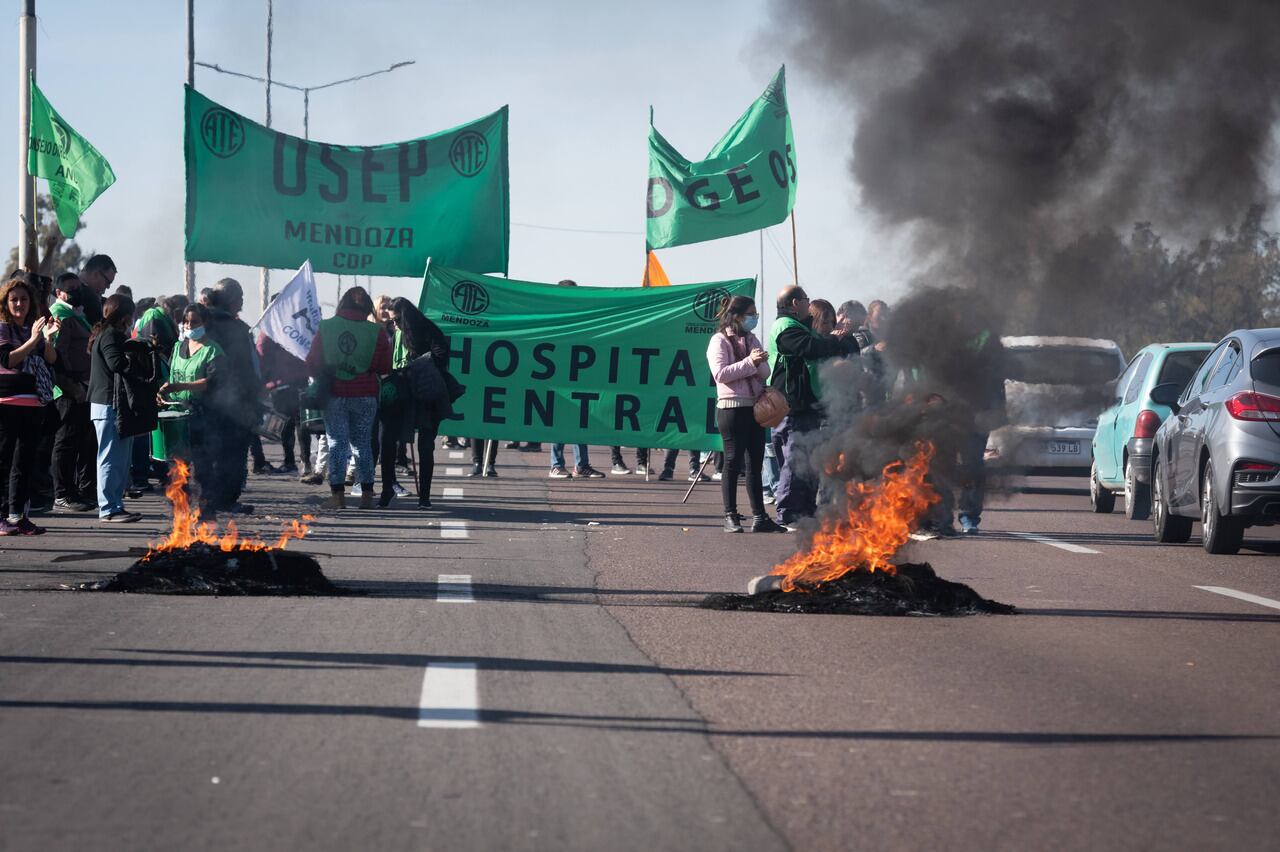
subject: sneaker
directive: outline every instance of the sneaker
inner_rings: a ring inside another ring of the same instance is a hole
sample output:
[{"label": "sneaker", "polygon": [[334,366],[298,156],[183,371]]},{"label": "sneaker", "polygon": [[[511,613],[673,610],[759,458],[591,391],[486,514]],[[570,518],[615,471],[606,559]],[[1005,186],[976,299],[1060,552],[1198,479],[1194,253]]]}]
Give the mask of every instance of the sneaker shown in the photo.
[{"label": "sneaker", "polygon": [[287,474],[294,474],[298,472],[297,464],[291,462],[287,462],[276,469],[278,473]]},{"label": "sneaker", "polygon": [[610,471],[610,475],[630,475],[633,471],[624,464],[618,463],[613,465]]},{"label": "sneaker", "polygon": [[466,475],[469,477],[477,477],[482,476],[483,472],[483,468],[481,464],[477,463],[473,465],[473,466],[471,471]]},{"label": "sneaker", "polygon": [[695,470],[696,471],[691,471],[688,477],[688,481],[695,482],[693,481],[701,482],[710,481],[710,477]]},{"label": "sneaker", "polygon": [[531,442],[533,443],[528,443],[524,449],[527,451],[542,452],[542,442]]},{"label": "sneaker", "polygon": [[455,439],[446,437],[442,440],[441,447],[445,449],[458,449],[462,447]]},{"label": "sneaker", "polygon": [[23,517],[17,522],[16,527],[18,534],[32,536],[45,534],[46,529],[36,525],[27,518]]},{"label": "sneaker", "polygon": [[943,538],[955,538],[960,536],[960,533],[954,525],[948,524],[948,525],[939,527],[937,530],[938,535]]},{"label": "sneaker", "polygon": [[58,512],[69,512],[80,513],[90,511],[96,507],[79,500],[71,500],[63,498],[57,498],[54,503],[54,510]]},{"label": "sneaker", "polygon": [[961,516],[960,521],[962,534],[968,536],[977,535],[979,532],[978,522],[973,520],[966,516]]},{"label": "sneaker", "polygon": [[129,499],[138,499],[142,498],[143,490],[131,487],[125,490],[125,497]]},{"label": "sneaker", "polygon": [[740,522],[740,516],[732,512],[724,514],[724,524],[723,528],[726,533],[743,533],[744,530]]},{"label": "sneaker", "polygon": [[401,498],[407,497],[409,493],[407,489],[398,483],[393,483],[391,489],[396,497]]},{"label": "sneaker", "polygon": [[652,469],[642,465],[638,465],[633,472],[634,475],[643,477],[651,476],[655,473]]},{"label": "sneaker", "polygon": [[145,480],[132,483],[129,487],[129,490],[141,493],[152,493],[155,489],[152,483]]},{"label": "sneaker", "polygon": [[484,476],[493,478],[498,476],[498,474],[495,467],[489,465],[484,471]]},{"label": "sneaker", "polygon": [[99,518],[100,522],[105,523],[130,523],[139,521],[142,517],[140,514],[126,511],[118,511]]},{"label": "sneaker", "polygon": [[605,478],[605,474],[589,466],[576,468],[575,475],[580,478]]},{"label": "sneaker", "polygon": [[17,524],[9,521],[5,518],[0,518],[0,536],[10,536],[19,535],[20,532]]},{"label": "sneaker", "polygon": [[664,468],[657,477],[661,481],[668,481],[673,479],[673,470]]},{"label": "sneaker", "polygon": [[776,499],[774,494],[767,492],[763,493],[763,502],[767,505],[776,504]]},{"label": "sneaker", "polygon": [[721,481],[723,477],[722,471],[715,471],[711,476],[711,480],[716,481]]},{"label": "sneaker", "polygon": [[554,466],[550,471],[547,478],[558,479],[569,479],[573,476],[567,469],[562,466]]},{"label": "sneaker", "polygon": [[54,501],[47,500],[38,502],[32,501],[28,509],[28,513],[40,515],[45,514],[53,510],[54,506]]},{"label": "sneaker", "polygon": [[357,483],[351,486],[350,491],[350,496],[355,497],[363,497],[363,492],[361,484]]},{"label": "sneaker", "polygon": [[520,442],[514,441],[509,441],[502,445],[505,449],[512,450],[519,450],[521,446]]},{"label": "sneaker", "polygon": [[322,484],[325,480],[324,473],[314,472],[299,478],[299,482],[304,484],[317,485]]},{"label": "sneaker", "polygon": [[421,510],[431,510],[433,507],[429,499],[419,499],[417,503],[417,508]]}]

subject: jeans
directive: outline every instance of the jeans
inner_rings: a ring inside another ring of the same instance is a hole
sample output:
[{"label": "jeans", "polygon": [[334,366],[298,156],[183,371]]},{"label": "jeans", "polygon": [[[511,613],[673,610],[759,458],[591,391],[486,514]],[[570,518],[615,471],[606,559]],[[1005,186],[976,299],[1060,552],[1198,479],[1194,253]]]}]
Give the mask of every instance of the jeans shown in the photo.
[{"label": "jeans", "polygon": [[121,437],[117,431],[115,409],[110,405],[91,403],[90,414],[97,437],[97,500],[100,518],[125,511],[123,500],[130,473],[133,437]]},{"label": "jeans", "polygon": [[371,488],[375,480],[374,462],[372,448],[372,431],[378,405],[378,397],[331,397],[325,414],[327,435],[329,439],[329,485],[334,488],[343,486],[348,461],[354,448],[356,455],[356,482]]},{"label": "jeans", "polygon": [[933,515],[937,524],[944,526],[951,525],[953,508],[958,508],[962,523],[967,520],[976,526],[980,523],[985,494],[985,451],[989,435],[985,432],[973,432],[961,437],[957,447],[958,464],[957,475],[959,490],[958,506],[950,487],[938,487],[941,500],[934,508]]},{"label": "jeans", "polygon": [[771,435],[767,438],[764,450],[764,460],[762,468],[762,487],[764,492],[772,496],[774,492],[779,475],[779,468],[772,443]]},{"label": "jeans", "polygon": [[[582,469],[589,466],[588,446],[583,444],[572,445],[576,469]],[[564,449],[566,445],[562,443],[554,443],[550,452],[550,460],[552,468],[565,466]]]},{"label": "jeans", "polygon": [[95,491],[95,460],[97,448],[93,425],[90,419],[90,405],[88,401],[74,402],[65,394],[55,402],[60,418],[54,444],[52,462],[55,498],[69,501],[90,499]]},{"label": "jeans", "polygon": [[820,422],[818,412],[790,413],[773,432],[773,448],[780,465],[780,473],[775,489],[778,522],[785,524],[792,523],[802,517],[812,516],[816,512],[817,480],[815,473],[804,468],[796,455],[796,441],[800,436],[818,429]]},{"label": "jeans", "polygon": [[744,472],[748,499],[753,515],[761,517],[765,514],[763,500],[761,479],[764,445],[764,429],[755,420],[753,409],[749,407],[716,409],[717,424],[724,445],[721,487],[723,507],[726,514],[737,513],[737,486],[740,472]]}]

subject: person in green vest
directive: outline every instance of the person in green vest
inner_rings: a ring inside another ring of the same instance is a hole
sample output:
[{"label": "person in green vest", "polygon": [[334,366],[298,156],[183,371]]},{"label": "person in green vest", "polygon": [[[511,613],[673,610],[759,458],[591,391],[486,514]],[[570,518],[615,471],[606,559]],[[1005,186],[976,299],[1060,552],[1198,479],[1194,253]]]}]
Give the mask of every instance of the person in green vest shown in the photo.
[{"label": "person in green vest", "polygon": [[306,361],[313,375],[329,384],[329,401],[325,411],[326,431],[330,446],[328,467],[331,496],[325,508],[345,509],[344,483],[347,464],[353,448],[356,453],[356,480],[361,486],[360,508],[373,508],[375,474],[372,447],[372,434],[380,393],[379,376],[389,374],[392,364],[392,343],[380,323],[370,322],[374,306],[369,294],[362,287],[353,287],[343,294],[335,316],[322,321]]},{"label": "person in green vest", "polygon": [[207,311],[202,305],[192,304],[187,307],[182,316],[182,328],[179,339],[173,348],[169,366],[169,381],[159,389],[160,399],[190,408],[188,433],[193,479],[199,485],[201,510],[204,514],[213,511],[204,495],[213,495],[221,466],[227,459],[214,451],[210,433],[210,421],[205,410],[205,401],[210,389],[216,385],[223,358],[223,351],[217,344],[206,338]]},{"label": "person in green vest", "polygon": [[812,329],[809,298],[800,286],[789,286],[781,291],[777,301],[777,318],[771,329],[767,350],[769,354],[771,370],[770,385],[782,391],[790,406],[790,412],[772,432],[773,448],[780,467],[779,479],[775,487],[777,522],[787,527],[816,512],[817,476],[796,460],[796,442],[799,437],[820,427],[822,415],[818,371],[822,360],[858,353],[859,343],[849,329],[833,335],[820,335]]}]

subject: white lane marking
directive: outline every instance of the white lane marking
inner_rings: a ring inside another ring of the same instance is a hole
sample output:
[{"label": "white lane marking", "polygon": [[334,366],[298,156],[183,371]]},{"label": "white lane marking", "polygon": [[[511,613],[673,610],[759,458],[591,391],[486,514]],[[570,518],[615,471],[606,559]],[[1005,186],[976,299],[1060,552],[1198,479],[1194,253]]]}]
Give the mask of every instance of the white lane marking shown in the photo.
[{"label": "white lane marking", "polygon": [[450,476],[459,477],[463,475],[463,469],[459,467],[446,467],[445,472],[445,476]]},{"label": "white lane marking", "polygon": [[445,539],[465,539],[469,538],[469,533],[465,521],[451,520],[441,520],[441,537]]},{"label": "white lane marking", "polygon": [[1193,586],[1196,588],[1209,592],[1280,610],[1280,601],[1274,600],[1225,587],[1211,586]]},{"label": "white lane marking", "polygon": [[451,459],[460,459],[464,458],[464,453],[461,451],[450,451],[447,456]]},{"label": "white lane marking", "polygon": [[474,602],[471,584],[471,574],[439,574],[437,584],[437,602]]},{"label": "white lane marking", "polygon": [[480,726],[476,663],[442,662],[429,664],[425,670],[419,705],[418,728],[475,728]]},{"label": "white lane marking", "polygon": [[1034,534],[1018,532],[1011,532],[1012,535],[1061,549],[1068,552],[1079,554],[1085,554],[1100,555],[1099,551],[1067,542],[1062,542],[1043,536]]},{"label": "white lane marking", "polygon": [[442,489],[442,495],[443,499],[448,499],[461,500],[464,496],[464,491],[462,488],[450,487],[446,487]]}]

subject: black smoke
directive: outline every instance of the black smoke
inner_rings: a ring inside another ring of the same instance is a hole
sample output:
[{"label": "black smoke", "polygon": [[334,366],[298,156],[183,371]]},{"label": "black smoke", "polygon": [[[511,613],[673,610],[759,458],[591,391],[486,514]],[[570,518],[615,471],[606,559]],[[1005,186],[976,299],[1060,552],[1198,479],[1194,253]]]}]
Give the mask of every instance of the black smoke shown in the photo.
[{"label": "black smoke", "polygon": [[1050,273],[1057,253],[1092,233],[1127,230],[1137,221],[1152,222],[1170,236],[1189,239],[1236,221],[1251,204],[1268,201],[1266,177],[1280,86],[1280,5],[1272,0],[1016,0],[777,0],[773,28],[790,41],[791,52],[852,104],[857,118],[851,133],[851,169],[864,205],[887,224],[913,227],[925,282],[975,286],[1002,297],[1034,334],[1041,319],[1063,333],[1062,312],[1089,316]]}]

